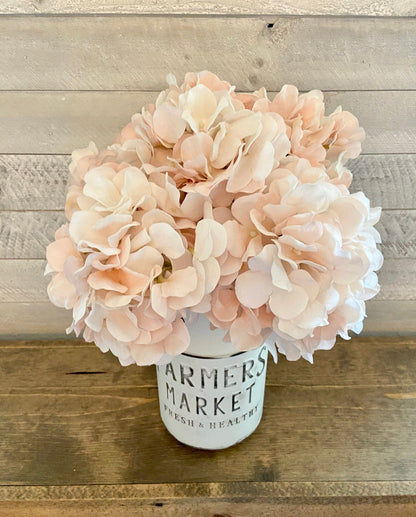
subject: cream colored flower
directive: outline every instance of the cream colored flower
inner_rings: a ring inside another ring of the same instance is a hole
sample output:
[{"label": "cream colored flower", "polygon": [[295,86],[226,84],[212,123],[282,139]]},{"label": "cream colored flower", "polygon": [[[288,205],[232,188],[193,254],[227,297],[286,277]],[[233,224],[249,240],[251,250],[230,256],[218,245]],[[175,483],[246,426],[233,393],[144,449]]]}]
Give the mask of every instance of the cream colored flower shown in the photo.
[{"label": "cream colored flower", "polygon": [[[351,195],[327,181],[315,169],[305,170],[303,162],[293,168],[294,175],[287,170],[276,171],[272,174],[268,192],[239,199],[233,205],[233,214],[252,230],[260,233],[265,244],[261,252],[248,259],[248,270],[238,274],[235,285],[236,295],[241,304],[252,309],[257,309],[266,304],[274,315],[273,328],[275,334],[288,342],[292,340],[307,359],[311,357],[314,332],[321,327],[331,326],[334,331],[333,340],[338,333],[345,334],[361,322],[365,314],[364,310],[354,312],[354,320],[343,322],[343,326],[335,329],[334,321],[341,321],[330,315],[356,298],[362,300],[377,293],[378,288],[374,271],[381,267],[382,257],[375,245],[380,242],[378,233],[373,227],[380,217],[380,209],[371,209],[367,198],[361,193]],[[302,349],[306,342],[309,348]]]},{"label": "cream colored flower", "polygon": [[[56,241],[48,247],[47,257],[49,264],[46,272],[54,273],[48,292],[53,303],[74,310],[74,320],[69,330],[74,330],[88,340],[93,340],[104,350],[108,344],[124,365],[133,360],[139,364],[149,361],[156,361],[165,354],[179,353],[190,343],[181,316],[186,307],[202,312],[209,309],[209,295],[217,286],[220,276],[220,266],[217,259],[224,253],[226,246],[226,231],[221,224],[208,217],[202,218],[204,212],[208,215],[212,209],[206,199],[191,193],[187,202],[180,203],[180,193],[171,179],[156,170],[146,173],[135,167],[127,166],[114,168],[103,164],[85,172],[82,192],[77,199],[78,210],[73,212],[69,224],[56,233]],[[194,221],[187,217],[200,213],[200,221]],[[152,331],[143,325],[152,323]]]},{"label": "cream colored flower", "polygon": [[378,292],[377,272],[383,259],[377,248],[380,238],[374,227],[380,216],[380,209],[373,209],[363,193],[349,194],[352,173],[344,165],[360,153],[364,132],[352,114],[339,108],[326,116],[323,95],[318,89],[301,95],[294,86],[287,85],[270,101],[264,88],[250,94],[235,93],[233,86],[207,71],[187,74],[181,85],[169,74],[167,88],[150,104],[134,115],[113,144],[100,153],[92,142],[87,148],[74,151],[70,168],[71,181],[65,210],[69,222],[57,231],[54,242],[48,246],[46,272],[53,275],[47,291],[52,302],[73,311],[73,321],[67,332],[72,331],[117,356],[123,365],[156,363],[187,350],[190,338],[184,319],[187,311],[206,314],[212,325],[227,331],[225,337],[238,350],[254,349],[267,341],[292,360],[303,357],[312,362],[314,350],[332,348],[337,334],[347,339],[349,331],[360,332],[365,314],[365,302]]}]

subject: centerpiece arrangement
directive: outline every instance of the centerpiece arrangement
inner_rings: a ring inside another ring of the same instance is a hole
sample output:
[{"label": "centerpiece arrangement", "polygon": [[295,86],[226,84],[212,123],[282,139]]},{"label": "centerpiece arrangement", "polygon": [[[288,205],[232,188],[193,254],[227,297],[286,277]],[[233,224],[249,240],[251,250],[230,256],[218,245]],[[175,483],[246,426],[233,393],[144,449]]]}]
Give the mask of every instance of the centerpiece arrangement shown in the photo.
[{"label": "centerpiece arrangement", "polygon": [[[212,449],[223,430],[244,427],[220,448],[247,436],[250,417],[237,416],[258,398],[258,409],[251,414],[254,428],[260,421],[267,348],[277,357],[276,350],[292,361],[302,357],[311,362],[315,350],[332,348],[338,335],[348,340],[348,331],[361,332],[365,313],[365,302],[379,291],[376,271],[382,266],[382,256],[376,245],[381,240],[374,226],[380,218],[380,208],[372,208],[364,193],[349,193],[352,176],[345,163],[360,154],[364,132],[352,114],[339,108],[326,115],[322,91],[315,90],[301,95],[294,86],[286,86],[270,101],[264,88],[252,93],[236,93],[234,87],[210,72],[188,73],[181,87],[170,74],[167,89],[132,118],[115,143],[100,152],[94,144],[73,153],[70,168],[71,181],[65,209],[68,222],[56,231],[55,240],[47,247],[47,273],[53,273],[47,292],[53,304],[73,311],[73,323],[67,330],[95,344],[104,352],[111,351],[123,366],[158,364],[162,417],[169,430],[184,442]],[[205,357],[205,376],[197,374],[196,356]],[[212,405],[204,389],[219,390]],[[221,433],[205,444],[203,436],[209,431]],[[193,433],[199,433],[197,441],[185,438]],[[238,380],[249,385],[238,391]],[[170,428],[169,419],[184,433]],[[199,390],[191,395],[186,390]]]}]

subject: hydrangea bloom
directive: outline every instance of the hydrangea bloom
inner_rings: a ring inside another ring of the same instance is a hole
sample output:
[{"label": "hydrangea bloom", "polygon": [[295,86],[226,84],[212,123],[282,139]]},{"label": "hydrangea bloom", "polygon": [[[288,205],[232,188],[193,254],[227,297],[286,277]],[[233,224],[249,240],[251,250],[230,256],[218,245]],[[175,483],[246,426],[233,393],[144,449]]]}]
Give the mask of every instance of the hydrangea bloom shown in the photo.
[{"label": "hydrangea bloom", "polygon": [[251,94],[236,93],[233,87],[210,72],[188,73],[180,87],[173,76],[168,76],[168,88],[133,117],[113,144],[101,152],[91,143],[88,148],[74,152],[70,170],[71,179],[66,206],[67,223],[55,233],[55,241],[47,247],[47,272],[53,275],[47,290],[52,303],[73,311],[73,322],[69,330],[117,356],[122,364],[150,364],[185,351],[189,345],[189,335],[185,321],[186,312],[205,314],[213,326],[227,331],[225,338],[241,351],[256,348],[266,341],[292,360],[303,357],[311,362],[314,350],[332,348],[337,335],[348,338],[348,331],[360,332],[365,314],[365,301],[378,293],[377,272],[383,261],[377,246],[381,239],[374,228],[381,211],[372,207],[363,193],[350,194],[351,173],[345,166],[348,159],[357,157],[365,134],[354,115],[339,108],[327,115],[322,92],[315,90],[301,95],[294,86],[286,86],[270,101],[264,88]]}]

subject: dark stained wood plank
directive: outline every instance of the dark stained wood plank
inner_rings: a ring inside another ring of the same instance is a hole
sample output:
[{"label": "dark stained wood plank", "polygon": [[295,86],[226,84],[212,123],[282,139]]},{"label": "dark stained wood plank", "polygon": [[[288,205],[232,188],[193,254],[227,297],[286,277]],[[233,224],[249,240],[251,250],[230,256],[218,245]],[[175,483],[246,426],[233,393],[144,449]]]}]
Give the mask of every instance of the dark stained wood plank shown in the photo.
[{"label": "dark stained wood plank", "polygon": [[56,500],[67,501],[85,500],[98,501],[119,499],[143,501],[155,499],[162,499],[169,500],[183,497],[187,495],[191,498],[210,498],[217,499],[224,498],[237,500],[255,496],[260,500],[264,498],[281,501],[288,498],[319,499],[323,502],[337,499],[344,502],[367,498],[376,498],[394,501],[411,502],[416,492],[416,481],[342,481],[304,482],[294,481],[224,482],[214,482],[205,483],[124,484],[110,485],[30,485],[0,486],[0,501],[52,501]]},{"label": "dark stained wood plank", "polygon": [[[96,346],[79,339],[25,340],[2,339],[0,343],[0,364],[4,375],[0,375],[0,394],[8,394],[11,385],[17,389],[33,392],[37,387],[39,394],[43,388],[52,390],[62,388],[78,389],[133,388],[151,388],[157,386],[154,366],[144,367],[129,366],[122,369],[117,359],[110,353],[103,354]],[[270,358],[268,366],[267,385],[288,388],[295,385],[303,388],[314,387],[377,386],[382,385],[392,387],[396,386],[407,387],[410,393],[415,382],[411,373],[416,370],[416,337],[412,336],[401,337],[391,336],[356,336],[350,341],[344,341],[340,337],[332,351],[320,351],[315,354],[314,366],[306,361],[289,362],[281,355],[277,367]],[[36,368],[37,375],[32,375]]]},{"label": "dark stained wood plank", "polygon": [[[139,92],[128,92],[84,91],[80,92],[0,91],[0,106],[3,122],[0,126],[0,153],[15,154],[70,154],[74,148],[86,147],[91,139],[100,147],[110,144],[121,129],[144,104],[154,101],[158,95],[156,91]],[[355,114],[366,131],[367,137],[363,144],[363,152],[372,154],[409,153],[416,153],[416,134],[414,121],[416,117],[416,91],[341,91],[337,92],[326,92],[325,97],[328,114],[339,105]],[[291,78],[286,76],[270,90],[270,97],[284,82],[291,83]],[[317,79],[312,88],[325,89],[323,83]],[[167,87],[164,82],[159,88]],[[230,74],[224,74],[231,79]],[[307,73],[302,72],[304,78]]]},{"label": "dark stained wood plank", "polygon": [[[140,383],[123,385],[128,379],[93,374],[86,385],[83,375],[64,375],[61,369],[64,359],[53,359],[60,353],[59,342],[43,351],[40,344],[23,343],[12,362],[5,362],[6,348],[0,358],[4,382],[0,396],[0,430],[2,437],[0,448],[0,483],[15,485],[150,483],[273,482],[413,481],[416,475],[416,396],[415,339],[358,339],[349,343],[338,343],[332,352],[320,353],[314,367],[302,361],[291,363],[284,360],[269,367],[269,376],[279,381],[267,386],[263,421],[257,431],[247,440],[229,450],[214,452],[198,451],[181,445],[166,432],[159,418],[156,387],[140,387]],[[45,363],[47,352],[51,362],[49,372],[32,372],[33,385],[27,384],[28,370],[19,366],[32,354],[32,365]],[[79,362],[85,370],[96,366],[94,355],[87,363],[79,351],[91,350],[74,344],[68,366]],[[142,370],[134,366],[119,370],[129,370],[140,379]],[[62,360],[57,371],[51,365]],[[59,376],[65,379],[59,385]]]},{"label": "dark stained wood plank", "polygon": [[389,517],[414,517],[414,498],[363,498],[355,501],[327,502],[281,502],[271,498],[267,500],[245,497],[246,502],[232,501],[225,502],[221,499],[205,498],[190,498],[186,497],[165,501],[143,502],[139,500],[105,501],[88,501],[12,502],[0,503],[0,517],[42,517],[59,515],[63,517],[118,517],[152,517],[156,516],[171,517],[183,516],[192,517],[251,517],[255,515],[261,517],[271,517],[283,515],[287,517],[332,517],[336,515],[340,517]]},{"label": "dark stained wood plank", "polygon": [[251,90],[263,86],[270,90],[277,89],[276,80],[297,84],[300,89],[349,90],[406,89],[415,84],[416,76],[415,60],[416,22],[410,18],[277,17],[273,16],[236,17],[90,16],[21,16],[0,18],[0,88],[5,90],[20,89],[55,90],[102,90],[157,90],[164,87],[166,74],[174,70],[181,77],[189,70],[208,69],[226,78],[240,90]]},{"label": "dark stained wood plank", "polygon": [[136,485],[55,486],[48,487],[32,486],[2,487],[0,507],[0,516],[41,517],[58,514],[67,517],[100,516],[143,517],[159,515],[175,517],[184,515],[198,517],[228,516],[251,517],[255,515],[266,517],[281,515],[289,517],[329,517],[334,515],[372,517],[408,517],[413,515],[415,497],[406,495],[415,491],[413,482],[343,482],[339,483],[265,482],[237,483],[203,483]]}]

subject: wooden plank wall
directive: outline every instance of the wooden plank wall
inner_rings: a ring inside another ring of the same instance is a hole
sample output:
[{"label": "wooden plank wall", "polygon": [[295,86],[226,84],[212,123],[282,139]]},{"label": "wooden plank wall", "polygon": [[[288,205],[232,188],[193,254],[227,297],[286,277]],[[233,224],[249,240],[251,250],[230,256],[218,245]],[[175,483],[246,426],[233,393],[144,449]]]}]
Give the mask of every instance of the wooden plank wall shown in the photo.
[{"label": "wooden plank wall", "polygon": [[352,189],[365,191],[374,204],[385,208],[378,227],[382,235],[385,264],[380,274],[382,290],[379,296],[368,304],[367,333],[412,333],[416,331],[416,76],[416,0],[348,0],[342,3],[328,0],[264,0],[162,1],[78,0],[2,0],[0,7],[0,335],[61,335],[70,319],[69,313],[52,306],[47,300],[43,275],[45,247],[62,221],[69,159],[72,150],[94,140],[100,147],[108,144],[129,119],[144,103],[152,101],[165,84],[166,73],[174,72],[180,82],[186,71],[209,69],[235,84],[238,90],[249,91],[264,85],[273,93],[286,83],[296,84],[301,91],[317,88],[324,90],[328,112],[339,105],[355,114],[367,132],[362,155],[350,164],[355,177]]}]

